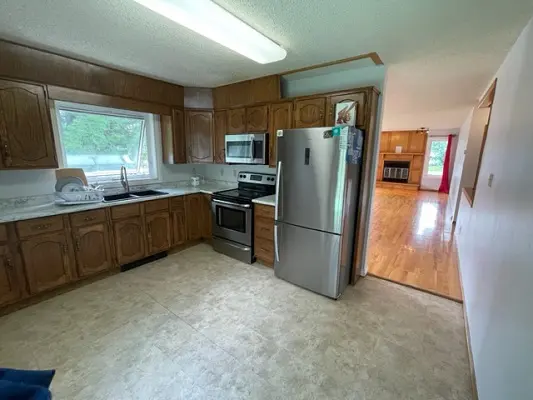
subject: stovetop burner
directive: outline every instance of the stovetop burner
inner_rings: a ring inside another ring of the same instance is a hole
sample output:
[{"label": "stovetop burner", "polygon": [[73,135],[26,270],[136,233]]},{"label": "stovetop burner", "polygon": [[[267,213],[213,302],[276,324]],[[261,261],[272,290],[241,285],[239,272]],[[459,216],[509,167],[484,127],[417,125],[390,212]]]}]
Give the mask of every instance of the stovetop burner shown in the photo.
[{"label": "stovetop burner", "polygon": [[229,201],[242,204],[251,204],[253,199],[270,195],[275,193],[275,175],[245,172],[239,172],[239,181],[237,189],[232,189],[214,193],[212,198],[215,199]]}]

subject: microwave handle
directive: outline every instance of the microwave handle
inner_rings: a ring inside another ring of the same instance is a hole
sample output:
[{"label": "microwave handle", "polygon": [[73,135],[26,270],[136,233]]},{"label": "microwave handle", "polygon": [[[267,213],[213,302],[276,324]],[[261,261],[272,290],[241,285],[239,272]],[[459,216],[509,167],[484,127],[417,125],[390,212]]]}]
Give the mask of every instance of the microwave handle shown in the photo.
[{"label": "microwave handle", "polygon": [[254,146],[255,141],[253,137],[251,139],[251,158],[254,159],[256,158],[255,149],[255,144]]}]

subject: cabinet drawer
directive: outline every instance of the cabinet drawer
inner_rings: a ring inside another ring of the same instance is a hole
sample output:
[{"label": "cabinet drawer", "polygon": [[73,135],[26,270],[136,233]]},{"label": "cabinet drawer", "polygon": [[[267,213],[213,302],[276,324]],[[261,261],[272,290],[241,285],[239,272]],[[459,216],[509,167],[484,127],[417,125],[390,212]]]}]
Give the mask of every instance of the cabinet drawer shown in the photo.
[{"label": "cabinet drawer", "polygon": [[260,218],[256,217],[255,221],[254,230],[254,235],[256,238],[260,238],[268,240],[273,241],[274,237],[274,222],[272,219]]},{"label": "cabinet drawer", "polygon": [[23,238],[35,235],[63,230],[64,229],[63,218],[62,216],[51,216],[42,218],[29,220],[25,221],[21,221],[16,223],[17,230],[20,238]]},{"label": "cabinet drawer", "polygon": [[256,217],[260,217],[274,220],[274,207],[272,206],[260,205],[256,204],[254,207],[254,212]]},{"label": "cabinet drawer", "polygon": [[99,210],[94,210],[72,214],[70,216],[72,226],[76,227],[85,225],[90,224],[98,223],[102,223],[106,221],[106,217],[105,210],[101,209]]},{"label": "cabinet drawer", "polygon": [[136,204],[132,204],[112,207],[111,209],[111,213],[112,219],[120,219],[135,216],[139,216],[140,214],[140,205],[141,204],[137,203]]},{"label": "cabinet drawer", "polygon": [[411,155],[401,155],[401,153],[397,153],[399,154],[385,154],[384,157],[385,160],[390,160],[397,161],[395,160],[402,161],[412,161],[413,156]]},{"label": "cabinet drawer", "polygon": [[8,240],[7,235],[7,230],[5,225],[0,225],[0,242],[4,242]]},{"label": "cabinet drawer", "polygon": [[151,213],[155,212],[168,210],[168,199],[157,199],[159,200],[154,200],[148,201],[144,203],[145,211],[145,213]]},{"label": "cabinet drawer", "polygon": [[182,197],[175,197],[170,199],[171,210],[174,211],[180,212],[184,212],[185,204],[185,196],[180,196]]}]

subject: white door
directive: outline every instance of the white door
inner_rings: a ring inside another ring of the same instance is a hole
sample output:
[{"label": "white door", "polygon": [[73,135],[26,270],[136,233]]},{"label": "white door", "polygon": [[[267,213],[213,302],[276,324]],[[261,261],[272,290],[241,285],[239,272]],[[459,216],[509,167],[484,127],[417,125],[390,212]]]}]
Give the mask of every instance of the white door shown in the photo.
[{"label": "white door", "polygon": [[429,137],[427,143],[423,172],[421,183],[421,189],[432,190],[438,190],[442,179],[444,162],[448,140],[447,137]]}]

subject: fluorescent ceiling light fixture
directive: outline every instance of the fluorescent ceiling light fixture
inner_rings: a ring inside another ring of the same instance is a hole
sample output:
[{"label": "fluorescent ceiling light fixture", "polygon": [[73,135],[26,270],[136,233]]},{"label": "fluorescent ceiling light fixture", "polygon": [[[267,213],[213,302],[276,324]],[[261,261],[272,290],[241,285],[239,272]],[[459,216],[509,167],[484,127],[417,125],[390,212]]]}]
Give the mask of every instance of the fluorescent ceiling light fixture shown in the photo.
[{"label": "fluorescent ceiling light fixture", "polygon": [[261,64],[265,64],[283,60],[288,52],[268,38],[252,28],[210,0],[133,0],[138,3],[165,17],[218,43],[232,50]]}]

